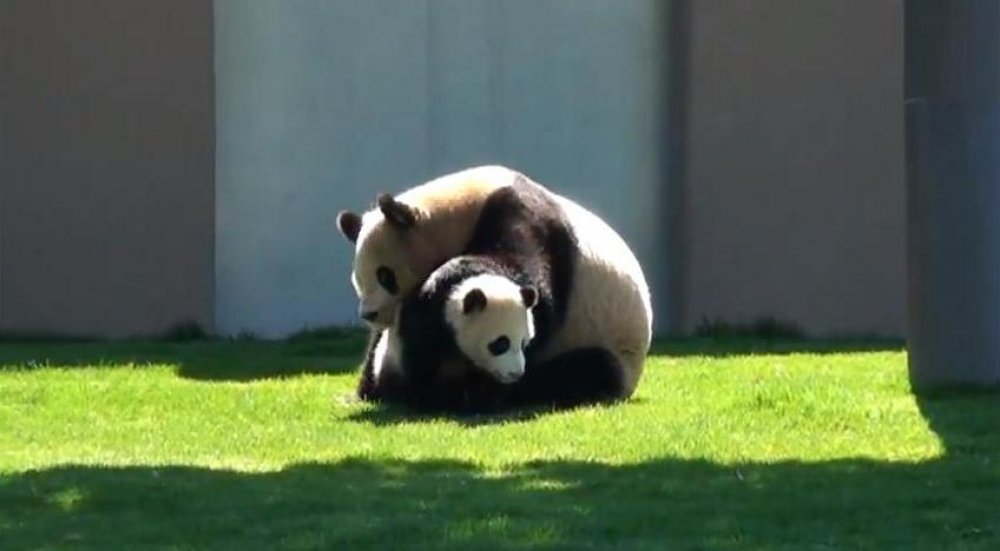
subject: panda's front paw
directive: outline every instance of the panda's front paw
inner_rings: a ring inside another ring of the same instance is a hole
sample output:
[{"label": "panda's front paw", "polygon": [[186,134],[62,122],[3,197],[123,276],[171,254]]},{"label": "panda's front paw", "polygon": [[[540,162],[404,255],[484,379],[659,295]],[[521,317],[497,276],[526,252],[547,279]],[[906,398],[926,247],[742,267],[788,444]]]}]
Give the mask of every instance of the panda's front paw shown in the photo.
[{"label": "panda's front paw", "polygon": [[355,395],[358,400],[366,402],[375,402],[379,400],[377,385],[372,377],[362,377],[358,384]]}]

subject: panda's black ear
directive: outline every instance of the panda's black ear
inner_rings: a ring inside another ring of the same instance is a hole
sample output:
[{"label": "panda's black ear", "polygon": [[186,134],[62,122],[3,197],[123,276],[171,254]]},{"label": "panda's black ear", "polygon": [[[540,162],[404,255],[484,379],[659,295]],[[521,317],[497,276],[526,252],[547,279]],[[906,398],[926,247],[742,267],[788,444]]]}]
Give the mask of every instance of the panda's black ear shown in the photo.
[{"label": "panda's black ear", "polygon": [[337,225],[342,234],[352,243],[356,243],[362,224],[361,216],[353,212],[344,210],[340,212],[337,217]]},{"label": "panda's black ear", "polygon": [[416,221],[416,214],[413,208],[403,203],[398,201],[391,195],[387,193],[380,193],[377,198],[377,205],[389,223],[400,228],[408,228],[413,226]]},{"label": "panda's black ear", "polygon": [[467,315],[476,312],[484,310],[487,304],[487,298],[481,289],[473,289],[466,294],[463,300],[463,313]]},{"label": "panda's black ear", "polygon": [[537,291],[534,287],[530,286],[523,286],[520,290],[524,306],[527,308],[531,308],[536,305],[538,296]]}]

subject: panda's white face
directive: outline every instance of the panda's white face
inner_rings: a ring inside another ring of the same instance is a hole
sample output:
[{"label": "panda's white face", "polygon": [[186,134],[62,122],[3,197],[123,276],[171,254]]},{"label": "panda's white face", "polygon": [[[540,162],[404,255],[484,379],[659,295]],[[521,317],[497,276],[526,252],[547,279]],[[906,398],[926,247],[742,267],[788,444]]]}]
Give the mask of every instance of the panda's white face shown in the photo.
[{"label": "panda's white face", "polygon": [[462,353],[479,368],[487,372],[499,382],[506,384],[515,382],[523,376],[525,369],[525,350],[534,335],[532,311],[537,299],[537,291],[531,287],[521,287],[508,279],[497,275],[480,275],[469,278],[458,285],[449,297],[446,307],[446,320],[454,332],[457,344]]},{"label": "panda's white face", "polygon": [[[406,257],[402,252],[401,236],[392,235],[397,232],[383,221],[366,221],[357,242],[351,281],[359,300],[358,315],[367,323],[377,328],[385,328],[393,323],[392,314],[401,297],[412,288],[416,279],[405,261]],[[366,214],[365,219],[372,218]]]},{"label": "panda's white face", "polygon": [[359,299],[358,314],[366,323],[377,329],[388,328],[394,321],[394,315],[401,298],[417,286],[421,279],[418,272],[429,271],[428,263],[419,260],[431,256],[420,232],[414,230],[417,218],[416,210],[390,198],[380,200],[379,208],[368,211],[362,217],[346,211],[338,216],[338,224],[343,234],[356,245],[351,283]]}]

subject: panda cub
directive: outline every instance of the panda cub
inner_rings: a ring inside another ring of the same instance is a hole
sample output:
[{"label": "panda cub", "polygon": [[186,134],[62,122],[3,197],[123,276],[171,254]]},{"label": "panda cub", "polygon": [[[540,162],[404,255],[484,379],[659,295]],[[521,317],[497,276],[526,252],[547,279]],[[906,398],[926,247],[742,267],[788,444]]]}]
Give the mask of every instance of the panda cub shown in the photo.
[{"label": "panda cub", "polygon": [[510,404],[512,385],[524,376],[526,364],[525,350],[536,334],[534,312],[539,300],[539,291],[530,283],[518,283],[508,267],[488,257],[465,256],[452,259],[434,272],[417,292],[403,299],[398,311],[395,325],[377,334],[367,357],[362,384],[366,398],[401,403],[418,410],[470,413],[496,411]]},{"label": "panda cub", "polygon": [[525,180],[494,192],[484,204],[479,222],[468,248],[476,253],[454,258],[434,271],[417,293],[403,299],[394,326],[384,331],[370,351],[361,386],[363,396],[416,403],[432,408],[484,410],[511,405],[543,405],[569,406],[626,396],[622,363],[608,350],[599,346],[579,346],[553,352],[549,342],[565,325],[579,252],[573,229],[555,198],[538,185]]},{"label": "panda cub", "polygon": [[552,296],[544,281],[532,282],[509,266],[484,256],[466,256],[453,259],[434,272],[418,293],[401,303],[397,325],[380,333],[367,358],[364,383],[369,398],[405,404],[418,410],[469,413],[495,412],[508,407],[539,406],[567,407],[617,398],[620,394],[620,378],[613,355],[598,348],[581,348],[542,361],[537,356],[554,331],[544,312],[553,308]]}]

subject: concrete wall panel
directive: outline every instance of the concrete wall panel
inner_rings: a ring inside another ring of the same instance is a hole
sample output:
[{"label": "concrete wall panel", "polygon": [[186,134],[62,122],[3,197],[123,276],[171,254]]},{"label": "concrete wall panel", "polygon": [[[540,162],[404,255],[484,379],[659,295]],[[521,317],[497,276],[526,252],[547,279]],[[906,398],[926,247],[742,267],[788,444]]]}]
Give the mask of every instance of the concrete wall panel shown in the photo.
[{"label": "concrete wall panel", "polygon": [[176,322],[191,320],[212,326],[214,88],[211,56],[213,36],[211,3],[195,0],[104,0],[88,2],[15,0],[0,2],[0,53],[2,60],[0,171],[0,293],[2,330],[94,334],[116,336],[162,331]]},{"label": "concrete wall panel", "polygon": [[660,197],[666,185],[658,166],[663,132],[662,65],[668,53],[664,47],[665,13],[655,0],[571,0],[540,2],[521,0],[385,0],[361,2],[220,0],[216,3],[218,92],[217,315],[220,330],[277,336],[311,325],[356,322],[356,300],[349,284],[351,248],[335,231],[334,214],[341,208],[366,209],[379,191],[399,191],[433,176],[474,164],[499,162],[518,167],[603,215],[635,246],[655,286],[666,266],[661,223],[666,217]]},{"label": "concrete wall panel", "polygon": [[688,69],[684,217],[683,326],[689,331],[707,318],[739,323],[773,315],[817,334],[858,333],[904,334],[905,322],[905,215],[902,80],[902,0],[773,0],[746,2],[699,0],[689,2],[691,39],[687,62]]}]

